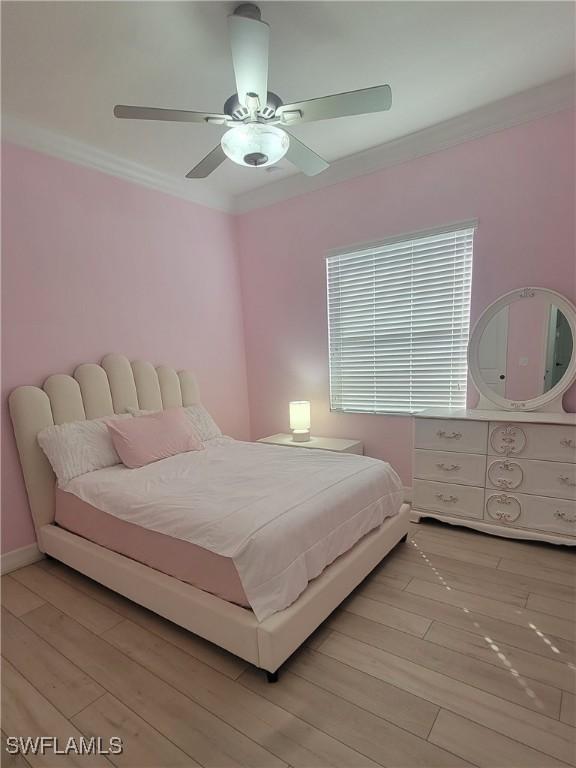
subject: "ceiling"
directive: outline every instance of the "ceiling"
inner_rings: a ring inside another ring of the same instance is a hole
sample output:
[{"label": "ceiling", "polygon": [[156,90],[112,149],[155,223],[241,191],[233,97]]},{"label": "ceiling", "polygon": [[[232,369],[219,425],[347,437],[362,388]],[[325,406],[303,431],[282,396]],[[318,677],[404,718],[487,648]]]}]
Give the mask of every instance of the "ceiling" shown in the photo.
[{"label": "ceiling", "polygon": [[[217,2],[2,2],[2,112],[161,173],[185,185],[204,185],[215,194],[236,197],[298,172],[284,160],[275,170],[241,168],[228,161],[206,180],[183,180],[187,171],[218,143],[223,129],[213,126],[115,120],[112,105],[119,103],[221,112],[224,101],[235,90],[225,20],[237,3]],[[574,29],[575,5],[569,2],[308,2],[261,2],[262,18],[271,25],[269,87],[288,102],[385,83],[393,88],[393,107],[388,113],[344,118],[293,128],[295,134],[330,161],[366,150],[555,79],[573,71],[575,56]]]}]

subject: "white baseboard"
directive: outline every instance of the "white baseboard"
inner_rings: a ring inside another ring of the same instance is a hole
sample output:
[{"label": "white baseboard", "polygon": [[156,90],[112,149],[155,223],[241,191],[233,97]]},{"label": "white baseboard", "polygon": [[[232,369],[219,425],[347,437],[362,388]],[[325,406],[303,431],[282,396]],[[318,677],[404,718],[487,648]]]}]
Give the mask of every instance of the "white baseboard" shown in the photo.
[{"label": "white baseboard", "polygon": [[44,554],[39,549],[36,543],[0,555],[0,573],[5,574],[38,561],[44,558]]}]

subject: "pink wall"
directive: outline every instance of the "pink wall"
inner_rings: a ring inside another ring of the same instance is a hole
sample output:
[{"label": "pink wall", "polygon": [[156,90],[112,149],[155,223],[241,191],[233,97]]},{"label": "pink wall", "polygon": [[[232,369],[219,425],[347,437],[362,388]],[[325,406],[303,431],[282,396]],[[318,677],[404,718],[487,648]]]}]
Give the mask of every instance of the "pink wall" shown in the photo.
[{"label": "pink wall", "polygon": [[[531,284],[552,288],[576,300],[576,267],[574,233],[574,113],[563,112],[442,151],[407,163],[306,194],[237,218],[237,233],[240,251],[252,438],[288,429],[287,404],[292,399],[311,399],[313,433],[363,439],[368,454],[391,461],[409,485],[411,469],[412,418],[406,417],[342,414],[329,412],[325,274],[324,259],[328,250],[478,217],[473,270],[472,321],[497,296],[518,286]],[[576,407],[576,393],[572,389],[571,406]]]},{"label": "pink wall", "polygon": [[97,361],[109,351],[123,352],[132,359],[140,358],[196,371],[205,403],[227,434],[248,438],[248,410],[239,282],[231,217],[227,215],[94,171],[8,144],[3,149],[3,308],[3,356],[2,409],[3,490],[2,549],[8,551],[32,543],[34,538],[6,405],[6,396],[13,387],[23,384],[40,384],[49,373],[70,372],[82,361]]},{"label": "pink wall", "polygon": [[[395,167],[311,193],[236,218],[31,151],[8,145],[3,148],[3,435],[3,552],[24,546],[34,539],[6,406],[6,396],[13,387],[25,383],[40,384],[50,372],[72,371],[79,362],[98,359],[115,350],[136,357],[196,370],[207,406],[228,434],[247,438],[250,409],[252,439],[288,428],[287,404],[290,399],[311,399],[314,433],[362,438],[368,454],[392,461],[409,485],[412,420],[408,417],[339,414],[329,412],[324,258],[328,250],[471,218],[479,218],[474,257],[472,320],[498,295],[517,286],[534,284],[552,288],[576,301],[576,265],[574,239],[573,114],[561,113]],[[576,392],[573,388],[568,404],[576,410]],[[236,251],[240,254],[241,292]],[[250,375],[247,392],[245,362]]]}]

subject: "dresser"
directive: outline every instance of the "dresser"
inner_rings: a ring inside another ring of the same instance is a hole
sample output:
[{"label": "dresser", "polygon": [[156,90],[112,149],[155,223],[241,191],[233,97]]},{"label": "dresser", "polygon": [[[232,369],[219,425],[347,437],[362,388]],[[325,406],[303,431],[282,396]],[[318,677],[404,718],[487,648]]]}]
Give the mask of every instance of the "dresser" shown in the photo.
[{"label": "dresser", "polygon": [[541,540],[561,544],[576,545],[576,416],[572,414],[520,413],[500,411],[433,409],[415,417],[412,514],[415,523],[425,516],[503,536]]}]

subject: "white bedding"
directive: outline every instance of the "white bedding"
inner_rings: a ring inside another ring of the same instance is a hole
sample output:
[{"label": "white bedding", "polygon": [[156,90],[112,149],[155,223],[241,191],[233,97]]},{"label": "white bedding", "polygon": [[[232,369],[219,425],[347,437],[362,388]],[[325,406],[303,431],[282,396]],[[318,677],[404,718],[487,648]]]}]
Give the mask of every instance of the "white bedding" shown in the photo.
[{"label": "white bedding", "polygon": [[62,488],[95,507],[128,522],[198,545],[215,553],[233,559],[248,600],[259,621],[287,607],[324,568],[387,518],[398,513],[403,500],[400,480],[390,465],[375,459],[354,455],[242,442],[221,437],[207,442],[204,450],[177,455],[138,469],[128,469],[121,465],[95,471],[73,479]]}]

